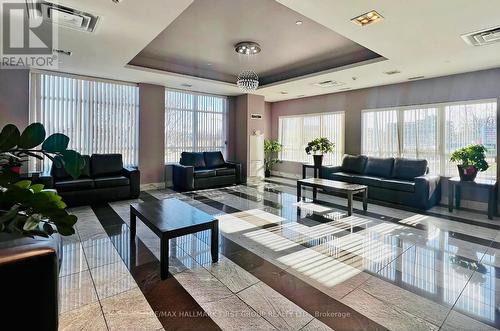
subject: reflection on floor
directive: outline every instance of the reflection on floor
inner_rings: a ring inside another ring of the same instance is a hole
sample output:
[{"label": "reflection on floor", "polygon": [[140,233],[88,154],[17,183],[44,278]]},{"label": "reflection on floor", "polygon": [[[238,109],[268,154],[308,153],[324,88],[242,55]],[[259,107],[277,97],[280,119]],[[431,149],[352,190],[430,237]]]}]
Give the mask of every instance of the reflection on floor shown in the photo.
[{"label": "reflection on floor", "polygon": [[[311,201],[311,191],[305,192],[303,201],[297,204],[294,181],[274,178],[267,181],[252,181],[244,185],[181,194],[168,190],[143,192],[138,200],[76,208],[71,211],[78,216],[77,235],[65,239],[63,264],[60,275],[60,329],[145,329],[224,329],[351,330],[355,329],[428,330],[488,330],[500,326],[498,306],[500,287],[496,281],[500,276],[500,230],[499,218],[490,222],[485,215],[468,211],[455,211],[451,215],[442,206],[423,213],[370,204],[366,213],[356,201],[354,216],[346,217],[345,199],[319,193],[318,200]],[[210,236],[208,232],[178,238],[171,242],[170,272],[173,276],[164,281],[159,280],[159,239],[139,221],[137,232],[139,240],[130,244],[128,228],[130,202],[177,198],[218,217],[221,234],[219,263],[212,264],[210,257]]]}]

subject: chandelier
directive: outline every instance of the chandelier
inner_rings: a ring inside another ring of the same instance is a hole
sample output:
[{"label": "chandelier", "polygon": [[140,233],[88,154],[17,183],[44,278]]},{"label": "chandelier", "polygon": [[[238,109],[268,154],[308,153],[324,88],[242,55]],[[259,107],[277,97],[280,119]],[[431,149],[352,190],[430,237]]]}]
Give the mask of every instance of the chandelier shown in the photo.
[{"label": "chandelier", "polygon": [[238,75],[237,80],[237,86],[243,91],[247,93],[255,91],[258,88],[259,84],[258,75],[252,70],[244,70]]},{"label": "chandelier", "polygon": [[[258,76],[256,72],[252,70],[243,70],[238,76],[236,81],[237,85],[243,92],[248,93],[255,91],[259,85],[259,80]],[[261,52],[261,48],[258,43],[249,41],[238,42],[234,47],[235,52],[241,56],[245,57],[249,60],[253,56]]]}]

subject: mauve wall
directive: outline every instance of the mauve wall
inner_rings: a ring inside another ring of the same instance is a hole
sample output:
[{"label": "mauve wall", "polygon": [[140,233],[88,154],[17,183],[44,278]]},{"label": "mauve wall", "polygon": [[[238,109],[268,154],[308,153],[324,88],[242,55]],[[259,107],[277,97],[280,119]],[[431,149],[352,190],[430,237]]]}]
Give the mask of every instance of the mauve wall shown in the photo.
[{"label": "mauve wall", "polygon": [[164,106],[165,94],[165,88],[162,86],[146,84],[139,84],[139,102],[140,106],[139,135],[139,168],[141,172],[141,184],[155,183],[163,183],[165,171],[164,153],[165,139],[165,110]]},{"label": "mauve wall", "polygon": [[29,122],[29,70],[17,69],[0,69],[0,128],[9,123],[15,124],[21,130],[27,126]]}]

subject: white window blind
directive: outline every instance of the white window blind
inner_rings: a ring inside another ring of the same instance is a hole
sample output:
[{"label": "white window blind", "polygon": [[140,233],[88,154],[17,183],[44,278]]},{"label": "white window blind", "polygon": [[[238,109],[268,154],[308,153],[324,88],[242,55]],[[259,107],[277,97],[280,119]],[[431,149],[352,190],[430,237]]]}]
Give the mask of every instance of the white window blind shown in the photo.
[{"label": "white window blind", "polygon": [[220,151],[226,156],[227,124],[227,98],[219,96],[201,94],[189,92],[172,90],[166,90],[165,97],[165,163],[178,162],[183,151]]},{"label": "white window blind", "polygon": [[335,143],[334,153],[327,154],[324,158],[324,164],[329,165],[335,165],[340,164],[344,153],[344,133],[345,117],[344,112],[336,112],[334,113],[327,113],[310,115],[290,116],[279,117],[279,140],[283,147],[281,154],[281,160],[300,162],[312,162],[312,156],[306,154],[305,150],[307,143],[316,138],[325,137]]},{"label": "white window blind", "polygon": [[457,149],[472,144],[484,144],[488,150],[487,157],[490,167],[487,171],[479,173],[479,177],[496,177],[496,162],[497,148],[496,139],[497,135],[496,124],[497,102],[493,100],[453,103],[385,109],[367,110],[362,112],[362,154],[384,157],[396,156],[427,159],[431,173],[447,176],[458,176],[456,165],[449,161],[452,152]]},{"label": "white window blind", "polygon": [[[73,149],[84,155],[90,155],[96,153],[122,153],[124,166],[137,165],[138,161],[138,136],[139,104],[138,87],[131,84],[123,84],[41,73],[32,73],[31,81],[32,97],[30,111],[30,121],[44,124],[47,136],[53,133],[63,133],[70,138],[69,148]],[[32,166],[37,170],[49,170],[51,162],[47,159]]]}]

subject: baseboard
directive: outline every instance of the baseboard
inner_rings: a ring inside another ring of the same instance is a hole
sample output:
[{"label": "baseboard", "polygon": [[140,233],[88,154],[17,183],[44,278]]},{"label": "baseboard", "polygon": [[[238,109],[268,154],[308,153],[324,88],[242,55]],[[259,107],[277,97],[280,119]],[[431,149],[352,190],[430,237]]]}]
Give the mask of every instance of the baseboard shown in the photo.
[{"label": "baseboard", "polygon": [[161,183],[153,183],[141,184],[140,186],[140,190],[142,191],[151,190],[164,189],[165,187],[165,183],[163,182],[159,182]]},{"label": "baseboard", "polygon": [[[482,211],[488,210],[488,204],[487,202],[483,202],[470,200],[466,200],[462,199],[460,203],[461,208]],[[448,206],[448,197],[446,196],[441,198],[440,205],[444,206]]]}]

